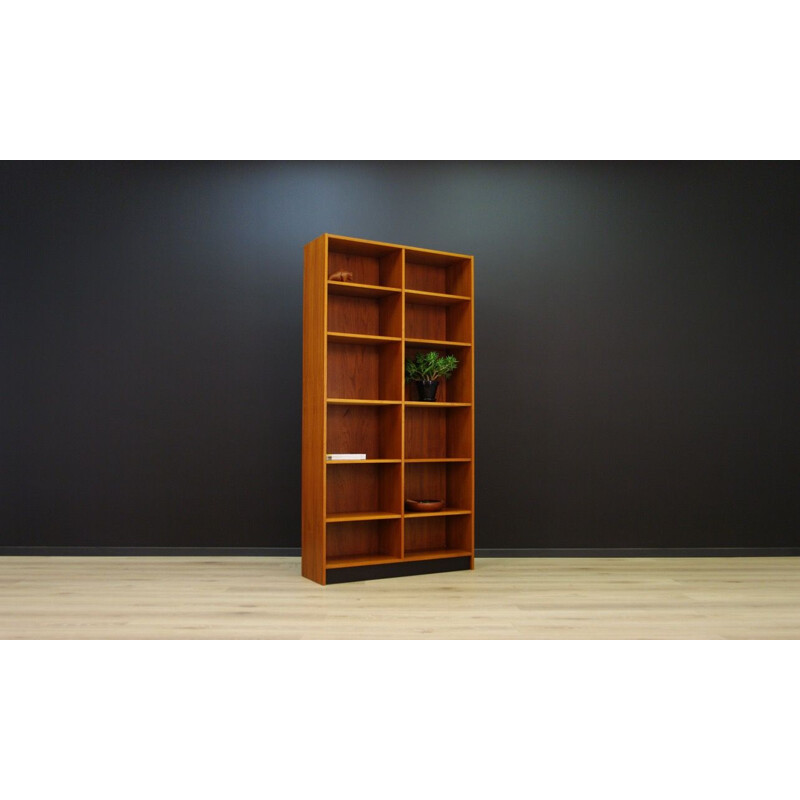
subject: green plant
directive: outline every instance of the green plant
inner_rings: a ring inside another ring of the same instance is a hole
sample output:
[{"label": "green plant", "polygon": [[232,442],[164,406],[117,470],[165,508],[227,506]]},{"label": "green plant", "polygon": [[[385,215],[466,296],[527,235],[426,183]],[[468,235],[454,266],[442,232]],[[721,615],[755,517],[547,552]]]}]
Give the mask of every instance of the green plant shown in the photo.
[{"label": "green plant", "polygon": [[459,362],[454,355],[440,356],[436,351],[418,352],[413,360],[406,360],[405,365],[406,381],[426,381],[445,380],[450,377],[457,367]]}]

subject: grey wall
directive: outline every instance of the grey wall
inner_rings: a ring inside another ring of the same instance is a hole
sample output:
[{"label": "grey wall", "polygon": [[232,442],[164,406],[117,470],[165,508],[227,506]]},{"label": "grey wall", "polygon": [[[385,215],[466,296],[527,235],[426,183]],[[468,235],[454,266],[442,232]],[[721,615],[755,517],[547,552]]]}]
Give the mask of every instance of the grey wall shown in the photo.
[{"label": "grey wall", "polygon": [[800,168],[795,163],[266,163],[8,163],[0,169],[0,315],[2,387],[0,545],[299,547],[302,245],[323,231],[469,253],[476,256],[477,463],[477,547],[632,547],[795,546],[800,544],[798,381],[800,272]]}]

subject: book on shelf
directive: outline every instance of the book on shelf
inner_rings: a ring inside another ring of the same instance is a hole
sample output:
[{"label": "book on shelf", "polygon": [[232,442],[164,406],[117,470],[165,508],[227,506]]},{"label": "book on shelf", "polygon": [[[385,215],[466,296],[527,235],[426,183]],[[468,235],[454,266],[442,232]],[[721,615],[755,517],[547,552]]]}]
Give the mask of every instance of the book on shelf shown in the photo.
[{"label": "book on shelf", "polygon": [[349,460],[366,460],[366,454],[364,453],[347,454],[339,453],[333,454],[327,454],[326,459],[330,461]]}]

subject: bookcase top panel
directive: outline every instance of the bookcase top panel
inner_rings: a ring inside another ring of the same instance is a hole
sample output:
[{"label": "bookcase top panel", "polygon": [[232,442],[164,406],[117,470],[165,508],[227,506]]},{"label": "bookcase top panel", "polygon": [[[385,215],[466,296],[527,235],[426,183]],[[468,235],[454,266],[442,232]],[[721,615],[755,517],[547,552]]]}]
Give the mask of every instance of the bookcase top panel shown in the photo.
[{"label": "bookcase top panel", "polygon": [[409,247],[404,245],[326,233],[322,236],[327,237],[329,246],[336,251],[340,252],[364,255],[375,255],[387,253],[393,250],[404,249],[409,257],[413,260],[432,265],[445,265],[455,260],[470,259],[470,255],[449,252],[445,251],[415,247]]}]

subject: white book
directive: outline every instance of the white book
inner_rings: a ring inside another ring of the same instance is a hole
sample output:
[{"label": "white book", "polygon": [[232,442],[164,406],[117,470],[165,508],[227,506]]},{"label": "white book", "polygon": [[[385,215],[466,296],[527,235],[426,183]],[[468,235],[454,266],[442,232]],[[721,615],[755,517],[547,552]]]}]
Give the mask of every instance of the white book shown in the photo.
[{"label": "white book", "polygon": [[327,454],[327,460],[366,460],[366,453],[346,454],[342,454],[338,453],[336,454]]}]

